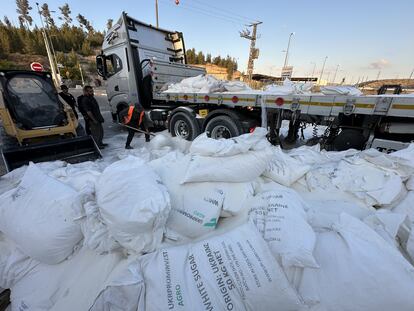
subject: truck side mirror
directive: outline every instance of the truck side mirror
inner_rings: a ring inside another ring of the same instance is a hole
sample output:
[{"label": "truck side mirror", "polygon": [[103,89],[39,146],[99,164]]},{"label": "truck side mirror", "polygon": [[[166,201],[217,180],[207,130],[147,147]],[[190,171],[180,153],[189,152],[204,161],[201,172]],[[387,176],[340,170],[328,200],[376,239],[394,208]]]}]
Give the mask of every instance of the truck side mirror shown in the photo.
[{"label": "truck side mirror", "polygon": [[97,71],[98,75],[102,77],[105,81],[106,80],[106,76],[105,61],[105,56],[101,54],[101,55],[96,56],[96,63]]}]

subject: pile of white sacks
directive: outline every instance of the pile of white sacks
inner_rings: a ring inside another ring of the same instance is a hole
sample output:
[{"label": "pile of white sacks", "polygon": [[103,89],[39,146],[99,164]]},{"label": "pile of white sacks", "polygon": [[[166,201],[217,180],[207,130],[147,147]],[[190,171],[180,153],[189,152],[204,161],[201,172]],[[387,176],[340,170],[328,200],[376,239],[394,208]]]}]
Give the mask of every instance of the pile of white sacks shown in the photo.
[{"label": "pile of white sacks", "polygon": [[325,152],[314,146],[284,151],[267,143],[265,129],[257,128],[253,133],[227,140],[211,140],[203,134],[191,143],[160,133],[148,146],[112,163],[100,161],[69,165],[62,162],[43,163],[16,170],[0,179],[0,288],[11,288],[11,310],[254,310],[370,311],[414,310],[414,178],[414,145],[389,155],[372,150],[363,151]]},{"label": "pile of white sacks", "polygon": [[166,85],[166,92],[179,93],[204,93],[221,92],[242,93],[268,95],[340,95],[360,96],[364,94],[357,88],[352,86],[326,86],[320,88],[320,93],[312,93],[313,83],[307,82],[293,82],[286,78],[282,85],[272,84],[265,86],[263,90],[252,90],[246,83],[239,81],[234,81],[220,80],[211,75],[205,74],[187,78],[177,83]]}]

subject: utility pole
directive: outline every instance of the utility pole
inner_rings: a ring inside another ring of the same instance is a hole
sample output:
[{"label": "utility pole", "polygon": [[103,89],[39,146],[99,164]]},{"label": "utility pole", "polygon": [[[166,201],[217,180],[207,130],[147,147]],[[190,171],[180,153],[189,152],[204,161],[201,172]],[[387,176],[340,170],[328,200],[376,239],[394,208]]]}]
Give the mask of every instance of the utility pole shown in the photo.
[{"label": "utility pole", "polygon": [[156,27],[159,28],[159,23],[158,8],[158,0],[155,0],[155,4],[156,20]]},{"label": "utility pole", "polygon": [[321,82],[324,70],[328,56],[327,55],[324,59],[323,65],[321,71],[319,79],[319,81],[318,81],[320,85]]},{"label": "utility pole", "polygon": [[412,78],[414,74],[414,69],[413,69],[409,77],[409,79],[413,79]]},{"label": "utility pole", "polygon": [[334,85],[335,83],[336,78],[338,71],[338,70],[340,66],[339,63],[336,68],[332,82]]},{"label": "utility pole", "polygon": [[247,29],[244,30],[239,32],[241,37],[250,40],[250,47],[248,64],[247,68],[247,72],[249,83],[250,81],[251,83],[254,66],[254,59],[258,59],[259,50],[255,48],[255,45],[257,37],[257,26],[263,22],[256,22],[249,25],[247,26],[253,28],[252,33]]},{"label": "utility pole", "polygon": [[292,36],[296,34],[293,31],[292,34],[291,32],[289,36],[288,43],[286,53],[285,55],[284,66],[283,65],[284,68],[287,67],[288,63],[289,52],[291,40]]},{"label": "utility pole", "polygon": [[49,62],[51,70],[54,83],[56,88],[59,88],[61,84],[60,75],[58,75],[56,66],[56,62],[53,57],[48,38],[46,33],[45,28],[42,17],[41,12],[39,8],[39,3],[36,2],[36,4],[41,22],[42,28],[42,33]]},{"label": "utility pole", "polygon": [[83,74],[82,69],[80,62],[78,64],[81,76],[82,84],[82,86],[85,86]]},{"label": "utility pole", "polygon": [[377,75],[376,80],[379,80],[381,72],[381,71],[380,69]]},{"label": "utility pole", "polygon": [[316,62],[312,62],[310,63],[314,65],[313,68],[310,78],[313,78],[316,68]]}]

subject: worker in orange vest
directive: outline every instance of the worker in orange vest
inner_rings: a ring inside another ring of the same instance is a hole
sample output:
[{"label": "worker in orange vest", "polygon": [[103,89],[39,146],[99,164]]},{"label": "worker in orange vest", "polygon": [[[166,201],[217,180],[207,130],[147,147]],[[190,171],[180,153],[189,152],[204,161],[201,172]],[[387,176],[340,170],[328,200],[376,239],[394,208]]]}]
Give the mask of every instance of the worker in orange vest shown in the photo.
[{"label": "worker in orange vest", "polygon": [[[122,123],[132,128],[129,128],[128,129],[128,135],[125,147],[125,149],[134,149],[130,145],[136,131],[133,128],[140,129],[148,133],[147,122],[145,112],[143,108],[140,104],[135,104],[134,106],[130,106],[122,110],[119,114]],[[150,141],[150,135],[145,133],[145,141],[148,142]]]}]

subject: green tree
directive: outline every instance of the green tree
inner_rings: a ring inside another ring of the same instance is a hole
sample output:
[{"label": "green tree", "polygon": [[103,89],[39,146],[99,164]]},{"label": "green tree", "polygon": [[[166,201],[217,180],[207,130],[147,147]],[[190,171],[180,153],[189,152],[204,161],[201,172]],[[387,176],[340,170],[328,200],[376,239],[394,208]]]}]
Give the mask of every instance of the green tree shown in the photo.
[{"label": "green tree", "polygon": [[80,51],[83,56],[88,56],[93,54],[93,52],[91,48],[91,46],[88,40],[85,40],[82,44],[81,51]]},{"label": "green tree", "polygon": [[55,27],[55,23],[52,17],[47,3],[44,3],[41,7],[41,14],[44,18],[46,22],[46,24],[50,27]]},{"label": "green tree", "polygon": [[83,26],[87,32],[92,33],[94,30],[91,24],[90,23],[83,15],[79,14],[77,15],[77,19],[82,28]]},{"label": "green tree", "polygon": [[212,57],[210,53],[208,53],[206,57],[206,63],[210,63],[211,65],[212,61]]},{"label": "green tree", "polygon": [[29,13],[29,11],[33,8],[31,7],[30,6],[28,0],[16,0],[16,3],[17,7],[16,11],[19,15],[18,18],[20,23],[20,27],[23,28],[26,23],[27,29],[29,25],[32,25],[33,20]]},{"label": "green tree", "polygon": [[71,13],[70,7],[69,7],[68,3],[66,3],[61,7],[59,7],[60,12],[61,10],[62,17],[59,17],[60,20],[64,21],[64,23],[67,27],[68,26],[72,23],[72,19],[70,15]]},{"label": "green tree", "polygon": [[8,17],[6,16],[4,16],[4,23],[7,28],[12,28],[12,25]]},{"label": "green tree", "polygon": [[201,52],[198,52],[196,60],[196,64],[205,64],[205,58],[204,54],[200,51]]}]

